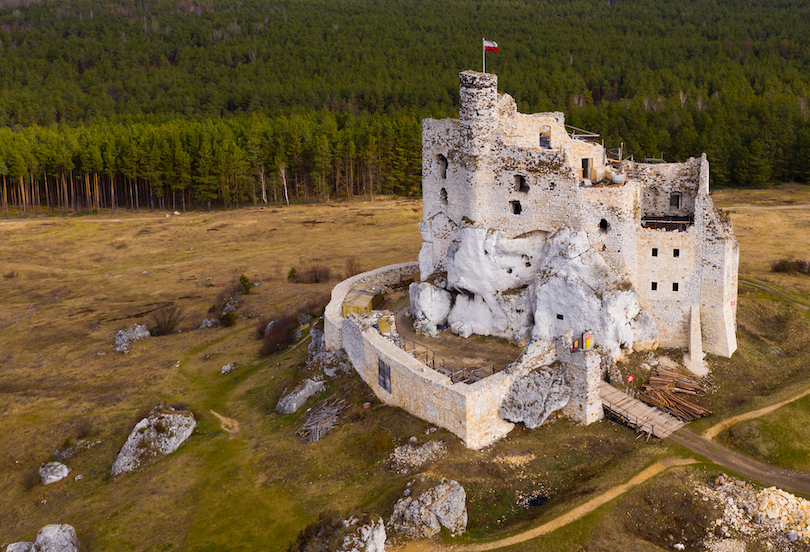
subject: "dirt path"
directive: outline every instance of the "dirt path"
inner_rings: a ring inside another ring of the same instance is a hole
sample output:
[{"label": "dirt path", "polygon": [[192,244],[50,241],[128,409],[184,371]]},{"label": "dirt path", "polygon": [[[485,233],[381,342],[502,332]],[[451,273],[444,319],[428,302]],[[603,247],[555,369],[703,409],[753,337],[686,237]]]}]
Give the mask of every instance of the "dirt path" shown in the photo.
[{"label": "dirt path", "polygon": [[768,206],[743,205],[739,205],[724,207],[721,208],[725,211],[733,209],[741,209],[764,210],[781,210],[804,209],[810,209],[810,204],[801,204],[797,205]]},{"label": "dirt path", "polygon": [[748,412],[728,418],[711,427],[703,433],[703,437],[707,439],[712,440],[724,430],[740,422],[761,417],[774,411],[788,404],[804,397],[810,394],[810,386],[808,388],[796,395],[783,401],[774,404],[757,410]]},{"label": "dirt path", "polygon": [[693,433],[686,428],[683,428],[669,436],[672,440],[707,458],[711,461],[762,483],[776,486],[788,491],[810,495],[810,475],[796,470],[791,470],[774,466],[757,461],[746,456],[728,449],[706,438]]},{"label": "dirt path", "polygon": [[566,525],[582,518],[601,506],[671,467],[693,464],[697,460],[674,457],[668,457],[659,461],[642,471],[625,483],[614,487],[566,513],[542,525],[509,537],[485,543],[457,546],[445,546],[433,541],[414,541],[391,549],[400,552],[419,552],[433,550],[444,550],[456,552],[478,552],[498,549],[527,541],[556,530]]},{"label": "dirt path", "polygon": [[223,416],[216,412],[210,409],[210,413],[218,419],[223,430],[230,434],[233,434],[239,431],[240,427],[238,422],[236,420]]},{"label": "dirt path", "polygon": [[810,306],[795,301],[783,295],[779,292],[767,286],[753,282],[745,280],[739,280],[739,282],[762,290],[774,295],[799,308],[803,310],[810,310]]}]

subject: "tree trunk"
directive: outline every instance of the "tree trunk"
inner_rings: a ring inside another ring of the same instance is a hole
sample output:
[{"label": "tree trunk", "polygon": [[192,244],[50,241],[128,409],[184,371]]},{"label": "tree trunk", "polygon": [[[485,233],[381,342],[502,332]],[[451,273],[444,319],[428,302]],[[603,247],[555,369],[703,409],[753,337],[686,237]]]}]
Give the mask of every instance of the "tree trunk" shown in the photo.
[{"label": "tree trunk", "polygon": [[287,206],[290,204],[289,199],[287,186],[286,173],[286,168],[282,164],[279,168],[279,170],[283,186],[283,191]]},{"label": "tree trunk", "polygon": [[3,175],[3,205],[5,218],[8,218],[8,207],[7,188],[7,184],[6,175]]}]

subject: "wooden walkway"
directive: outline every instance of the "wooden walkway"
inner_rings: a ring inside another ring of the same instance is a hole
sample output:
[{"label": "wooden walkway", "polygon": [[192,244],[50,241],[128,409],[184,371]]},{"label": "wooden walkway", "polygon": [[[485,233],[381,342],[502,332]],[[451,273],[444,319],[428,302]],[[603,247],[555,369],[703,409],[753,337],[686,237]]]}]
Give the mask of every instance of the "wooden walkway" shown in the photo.
[{"label": "wooden walkway", "polygon": [[611,414],[638,431],[648,435],[652,435],[661,439],[665,438],[685,425],[682,421],[642,402],[617,389],[606,382],[602,382],[600,388],[600,394],[603,406]]}]

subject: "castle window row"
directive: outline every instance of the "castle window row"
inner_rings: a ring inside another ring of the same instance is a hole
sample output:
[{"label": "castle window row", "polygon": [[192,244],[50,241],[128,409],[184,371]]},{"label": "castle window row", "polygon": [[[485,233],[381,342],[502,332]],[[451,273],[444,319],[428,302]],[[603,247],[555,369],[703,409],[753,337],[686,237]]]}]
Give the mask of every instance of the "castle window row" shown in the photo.
[{"label": "castle window row", "polygon": [[[672,291],[674,292],[678,292],[679,290],[679,283],[673,281],[672,286]],[[658,289],[658,282],[651,282],[651,291],[657,291]]]},{"label": "castle window row", "polygon": [[[673,248],[672,253],[673,251],[673,257],[675,258],[679,258],[680,256],[680,249],[678,248]],[[651,251],[651,256],[654,257],[658,257],[659,255],[659,249],[657,248],[652,248]]]}]

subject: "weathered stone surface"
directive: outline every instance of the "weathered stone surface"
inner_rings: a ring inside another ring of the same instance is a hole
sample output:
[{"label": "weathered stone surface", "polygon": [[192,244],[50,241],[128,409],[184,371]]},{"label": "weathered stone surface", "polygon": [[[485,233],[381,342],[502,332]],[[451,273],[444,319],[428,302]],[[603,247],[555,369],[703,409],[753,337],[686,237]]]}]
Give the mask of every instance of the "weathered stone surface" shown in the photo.
[{"label": "weathered stone surface", "polygon": [[571,391],[564,370],[559,367],[542,367],[514,381],[499,410],[501,417],[511,422],[523,422],[527,428],[533,429],[543,424],[550,414],[565,407],[569,401]]},{"label": "weathered stone surface", "polygon": [[440,484],[428,490],[417,497],[407,496],[399,500],[396,504],[388,525],[393,530],[415,539],[429,538],[438,534],[443,527],[455,535],[465,532],[467,523],[466,492],[457,481],[450,480],[443,480]]},{"label": "weathered stone surface", "polygon": [[292,391],[281,398],[277,404],[276,411],[280,414],[284,415],[294,413],[304,405],[308,398],[325,390],[325,385],[323,381],[317,381],[310,379],[306,379]]},{"label": "weathered stone surface", "polygon": [[12,543],[7,546],[6,552],[36,552],[34,546],[33,542],[22,541],[20,542]]},{"label": "weathered stone surface", "polygon": [[325,346],[324,331],[316,329],[312,329],[310,332],[310,336],[311,340],[308,346],[308,356],[311,360],[312,357],[321,353],[325,350]]},{"label": "weathered stone surface", "polygon": [[34,545],[34,549],[38,552],[79,552],[80,543],[75,530],[71,525],[63,524],[54,524],[43,527],[38,533]]},{"label": "weathered stone surface", "polygon": [[[426,465],[434,462],[441,458],[445,455],[447,450],[445,444],[441,441],[428,441],[422,445],[408,444],[396,447],[389,458],[392,469],[398,473],[407,473],[421,468]],[[414,441],[417,439],[412,437]]]},{"label": "weathered stone surface", "polygon": [[370,515],[368,523],[360,524],[357,518],[352,517],[344,521],[343,523],[347,530],[343,537],[343,541],[334,552],[384,552],[386,537],[385,525],[381,517],[377,515]]},{"label": "weathered stone surface", "polygon": [[151,459],[172,453],[191,435],[196,425],[196,420],[191,412],[176,411],[170,407],[155,407],[147,417],[138,422],[126,441],[112,467],[111,473],[112,477],[136,470]]},{"label": "weathered stone surface", "polygon": [[452,296],[448,291],[439,288],[427,282],[415,282],[409,285],[409,291],[411,310],[411,314],[414,320],[414,326],[418,329],[429,322],[435,326],[445,324],[452,305]]},{"label": "weathered stone surface", "polygon": [[129,329],[122,329],[117,332],[115,340],[115,351],[125,353],[129,352],[132,342],[150,337],[150,333],[145,325],[141,325],[136,323]]},{"label": "weathered stone surface", "polygon": [[221,375],[226,375],[234,371],[237,367],[237,363],[228,363],[221,368]]},{"label": "weathered stone surface", "polygon": [[204,319],[203,321],[198,328],[199,329],[203,329],[216,327],[220,326],[220,322],[219,319]]},{"label": "weathered stone surface", "polygon": [[59,462],[47,462],[49,463],[42,464],[39,469],[39,474],[44,485],[47,485],[59,481],[68,476],[70,469],[65,465]]}]

